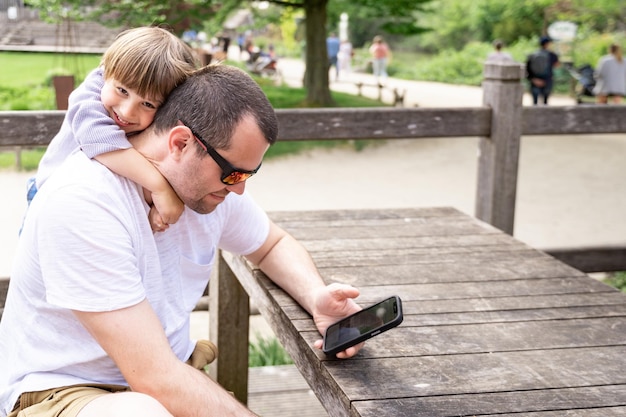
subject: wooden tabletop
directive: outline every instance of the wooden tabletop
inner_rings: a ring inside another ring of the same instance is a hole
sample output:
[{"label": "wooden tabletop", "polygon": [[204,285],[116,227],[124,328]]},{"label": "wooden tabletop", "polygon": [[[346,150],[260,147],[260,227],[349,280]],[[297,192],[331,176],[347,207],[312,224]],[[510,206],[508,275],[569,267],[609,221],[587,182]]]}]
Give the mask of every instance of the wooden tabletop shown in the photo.
[{"label": "wooden tabletop", "polygon": [[398,327],[368,341],[359,354],[348,361],[330,358],[311,346],[319,336],[310,318],[292,299],[240,258],[224,253],[224,259],[255,302],[330,415],[367,417],[492,415],[505,416],[626,416],[626,295],[479,221],[452,208],[405,209],[277,212],[269,216],[306,246],[327,282],[345,282],[360,288],[361,295],[356,301],[364,306],[394,294],[402,297],[405,321]]}]

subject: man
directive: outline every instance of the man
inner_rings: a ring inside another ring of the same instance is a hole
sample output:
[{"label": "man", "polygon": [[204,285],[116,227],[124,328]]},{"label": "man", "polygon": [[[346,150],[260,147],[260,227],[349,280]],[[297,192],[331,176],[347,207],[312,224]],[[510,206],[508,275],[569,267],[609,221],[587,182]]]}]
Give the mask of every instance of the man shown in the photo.
[{"label": "man", "polygon": [[558,55],[550,50],[552,39],[545,36],[540,38],[540,49],[529,56],[526,63],[527,77],[529,81],[530,89],[533,100],[533,105],[537,105],[541,95],[543,99],[543,104],[547,105],[553,86],[553,69],[560,65]]},{"label": "man", "polygon": [[[243,416],[254,415],[203,373],[185,363],[197,346],[189,339],[189,315],[205,287],[218,247],[245,255],[310,312],[320,332],[331,323],[360,309],[352,299],[359,291],[347,285],[325,285],[304,248],[270,220],[245,192],[245,181],[260,169],[262,157],[277,135],[277,116],[258,85],[240,69],[215,65],[202,68],[174,90],[148,129],[132,138],[132,145],[160,171],[186,205],[180,220],[164,232],[153,234],[146,215],[150,207],[149,194],[135,183],[112,172],[79,151],[73,153],[40,190],[28,210],[20,240],[0,330],[0,416],[74,417],[125,416]],[[344,358],[356,355],[359,345],[338,355]]]},{"label": "man", "polygon": [[338,56],[340,48],[340,42],[338,38],[335,33],[330,33],[330,36],[326,39],[327,49],[327,53],[329,65],[329,71],[334,65],[335,69],[335,79],[338,79],[339,75]]}]

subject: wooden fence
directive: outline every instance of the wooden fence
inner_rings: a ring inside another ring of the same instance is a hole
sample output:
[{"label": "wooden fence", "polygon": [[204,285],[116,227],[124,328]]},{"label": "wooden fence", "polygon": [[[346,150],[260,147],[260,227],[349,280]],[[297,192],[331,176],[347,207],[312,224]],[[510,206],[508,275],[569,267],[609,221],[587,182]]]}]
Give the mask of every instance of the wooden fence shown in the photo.
[{"label": "wooden fence", "polygon": [[[447,137],[480,137],[475,216],[510,234],[513,233],[519,153],[521,136],[538,135],[569,135],[597,133],[626,133],[625,106],[522,107],[523,89],[523,68],[516,64],[486,64],[484,74],[484,106],[476,108],[368,108],[350,109],[340,108],[277,110],[279,121],[279,140],[290,141],[313,140],[378,139],[413,139]],[[64,115],[64,111],[0,111],[0,147],[22,147],[45,146],[59,129]],[[585,272],[617,271],[626,270],[626,245],[567,249],[547,249],[548,253]]]}]

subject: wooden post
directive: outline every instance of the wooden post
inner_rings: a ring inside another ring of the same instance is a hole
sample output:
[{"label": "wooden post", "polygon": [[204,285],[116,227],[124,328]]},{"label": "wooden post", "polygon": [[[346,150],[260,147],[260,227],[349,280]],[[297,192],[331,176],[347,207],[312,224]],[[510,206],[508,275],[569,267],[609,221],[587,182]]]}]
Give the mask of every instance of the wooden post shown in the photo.
[{"label": "wooden post", "polygon": [[515,212],[516,192],[519,152],[522,127],[522,102],[524,86],[521,82],[524,72],[522,64],[515,62],[509,63],[486,63],[484,69],[483,94],[483,104],[492,109],[491,130],[490,137],[480,137],[476,206],[476,217],[489,223],[507,233],[513,234]]},{"label": "wooden post", "polygon": [[221,254],[218,254],[216,260],[218,273],[213,275],[209,283],[209,339],[218,346],[219,354],[217,360],[209,365],[209,375],[226,389],[233,392],[236,398],[244,404],[247,404],[248,388],[248,356],[249,322],[250,309],[248,296],[228,266],[221,258]]}]

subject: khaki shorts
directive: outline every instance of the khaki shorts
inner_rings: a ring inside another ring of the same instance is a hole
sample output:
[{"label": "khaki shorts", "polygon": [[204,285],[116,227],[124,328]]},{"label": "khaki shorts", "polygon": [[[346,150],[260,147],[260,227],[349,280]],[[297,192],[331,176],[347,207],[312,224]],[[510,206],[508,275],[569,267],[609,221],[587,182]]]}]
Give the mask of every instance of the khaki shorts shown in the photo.
[{"label": "khaki shorts", "polygon": [[[75,417],[86,404],[100,396],[112,393],[130,391],[129,387],[117,385],[97,384],[85,384],[83,385],[75,385],[34,392],[26,392],[21,395],[14,409],[7,417]],[[196,345],[187,363],[197,369],[201,370],[216,359],[218,353],[216,345],[207,340],[199,340]]]},{"label": "khaki shorts", "polygon": [[96,398],[103,395],[119,392],[130,391],[129,387],[117,385],[94,384],[92,385],[75,385],[34,392],[26,392],[21,395],[14,409],[7,417],[76,417],[85,405]]}]

